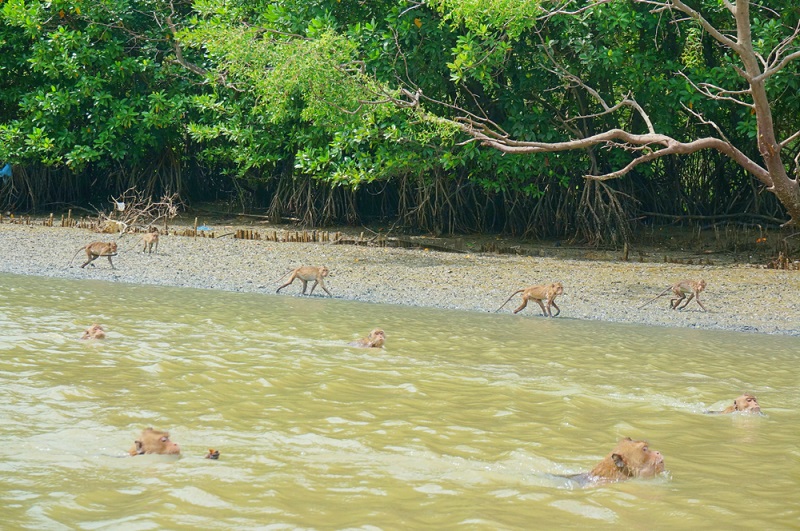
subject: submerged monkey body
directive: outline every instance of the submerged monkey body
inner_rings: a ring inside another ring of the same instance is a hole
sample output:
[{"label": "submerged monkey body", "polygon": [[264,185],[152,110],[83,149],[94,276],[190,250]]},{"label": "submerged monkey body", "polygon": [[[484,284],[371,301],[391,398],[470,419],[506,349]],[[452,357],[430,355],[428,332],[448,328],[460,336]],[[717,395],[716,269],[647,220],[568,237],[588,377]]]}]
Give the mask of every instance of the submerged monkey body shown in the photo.
[{"label": "submerged monkey body", "polygon": [[90,327],[86,329],[80,339],[86,340],[93,339],[105,339],[106,335],[105,331],[100,324],[94,323]]},{"label": "submerged monkey body", "polygon": [[382,329],[376,328],[371,331],[366,338],[363,338],[349,343],[349,345],[365,348],[381,348],[385,343],[385,333]]},{"label": "submerged monkey body", "polygon": [[638,478],[646,479],[653,478],[665,470],[664,458],[659,451],[651,450],[647,442],[626,437],[620,440],[612,451],[607,455],[589,472],[568,476],[567,478],[586,486],[617,482]]},{"label": "submerged monkey body", "polygon": [[761,409],[756,397],[749,393],[745,393],[734,399],[733,404],[720,411],[706,411],[707,414],[725,414],[736,413],[761,414]]},{"label": "submerged monkey body", "polygon": [[170,434],[165,431],[156,430],[151,427],[143,430],[139,438],[135,440],[133,445],[129,451],[129,455],[133,456],[149,454],[180,455],[180,448],[179,444],[170,440]]}]

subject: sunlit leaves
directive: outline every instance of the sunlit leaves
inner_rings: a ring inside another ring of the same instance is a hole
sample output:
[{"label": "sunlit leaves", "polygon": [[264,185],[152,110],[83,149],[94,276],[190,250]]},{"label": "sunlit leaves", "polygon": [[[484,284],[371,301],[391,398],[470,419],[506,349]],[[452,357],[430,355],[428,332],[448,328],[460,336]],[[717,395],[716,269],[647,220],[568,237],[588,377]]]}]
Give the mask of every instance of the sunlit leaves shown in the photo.
[{"label": "sunlit leaves", "polygon": [[703,46],[702,42],[703,32],[701,27],[697,26],[691,26],[686,29],[686,35],[681,56],[681,61],[686,67],[693,68],[697,68],[703,66]]},{"label": "sunlit leaves", "polygon": [[441,13],[446,21],[450,21],[456,24],[462,24],[470,30],[475,31],[482,27],[502,28],[511,38],[515,38],[535,24],[536,17],[542,14],[541,0],[432,0],[428,3]]}]

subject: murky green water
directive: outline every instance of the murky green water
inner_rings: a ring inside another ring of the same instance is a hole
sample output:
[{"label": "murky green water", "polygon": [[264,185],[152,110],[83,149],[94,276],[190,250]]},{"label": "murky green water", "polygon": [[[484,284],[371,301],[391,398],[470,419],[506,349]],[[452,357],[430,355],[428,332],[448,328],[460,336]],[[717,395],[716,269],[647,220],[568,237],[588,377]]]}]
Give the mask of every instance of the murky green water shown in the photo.
[{"label": "murky green water", "polygon": [[[0,498],[3,529],[544,529],[567,528],[650,529],[795,529],[800,527],[800,338],[615,325],[559,319],[435,311],[307,298],[122,285],[0,275]],[[659,479],[577,489],[557,475],[587,471],[623,437],[645,438],[665,456],[668,473]],[[168,429],[184,450],[180,460],[159,456],[122,457],[143,426]],[[756,393],[766,416],[709,416],[703,410],[726,404],[744,390]],[[384,350],[358,349],[345,344],[377,326],[386,329],[388,346]],[[110,332],[106,341],[80,341],[81,331],[96,320]],[[202,458],[211,447],[221,450],[218,462]]]}]

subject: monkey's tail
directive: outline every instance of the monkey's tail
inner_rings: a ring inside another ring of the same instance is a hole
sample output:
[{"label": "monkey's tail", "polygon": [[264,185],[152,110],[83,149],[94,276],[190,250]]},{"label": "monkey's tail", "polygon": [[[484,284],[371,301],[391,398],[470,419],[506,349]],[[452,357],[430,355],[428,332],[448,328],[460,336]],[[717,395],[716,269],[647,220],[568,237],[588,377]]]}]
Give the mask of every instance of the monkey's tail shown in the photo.
[{"label": "monkey's tail", "polygon": [[662,296],[666,294],[673,288],[669,287],[668,287],[658,295],[655,297],[649,300],[636,309],[640,309],[651,303]]},{"label": "monkey's tail", "polygon": [[274,280],[273,282],[277,282],[282,280],[286,278],[293,270],[289,270],[291,271],[288,271],[280,277]]},{"label": "monkey's tail", "polygon": [[71,259],[68,265],[68,267],[71,267],[75,257],[79,254],[81,250],[85,250],[87,246],[83,246],[77,250]]},{"label": "monkey's tail", "polygon": [[144,236],[140,236],[139,238],[134,241],[131,245],[126,248],[121,250],[120,252],[124,251],[126,252],[134,248],[134,247],[139,245],[139,243],[143,241]]},{"label": "monkey's tail", "polygon": [[525,289],[520,289],[511,294],[507,300],[496,310],[495,309],[495,313],[499,311],[516,295],[523,292],[524,290]]}]

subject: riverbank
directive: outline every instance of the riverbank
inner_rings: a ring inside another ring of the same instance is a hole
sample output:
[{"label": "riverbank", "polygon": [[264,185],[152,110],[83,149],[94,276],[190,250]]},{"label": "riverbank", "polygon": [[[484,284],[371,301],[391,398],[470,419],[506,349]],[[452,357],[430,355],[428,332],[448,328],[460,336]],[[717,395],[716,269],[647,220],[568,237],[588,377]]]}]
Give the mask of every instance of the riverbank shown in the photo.
[{"label": "riverbank", "polygon": [[[265,293],[273,296],[283,277],[298,265],[326,265],[332,272],[325,282],[334,297],[347,300],[493,313],[515,290],[540,283],[561,281],[565,292],[557,299],[562,319],[577,319],[800,336],[800,271],[773,270],[748,264],[695,265],[643,261],[599,260],[544,256],[523,256],[482,253],[449,253],[419,249],[382,248],[324,243],[291,243],[225,238],[197,238],[162,235],[157,254],[142,254],[138,235],[128,235],[119,240],[119,255],[113,258],[116,269],[112,270],[105,258],[98,259],[95,267],[79,268],[86,256],[82,252],[68,265],[78,248],[94,240],[111,241],[116,237],[83,229],[0,223],[0,272],[14,274]],[[641,309],[637,308],[677,280],[703,277],[708,286],[701,296],[708,313],[692,301],[684,311],[670,311],[667,295]],[[510,312],[520,304],[519,294],[501,310],[511,318],[541,319],[540,310],[534,302],[514,317]],[[298,296],[301,288],[299,281],[281,291],[280,296]]]}]

